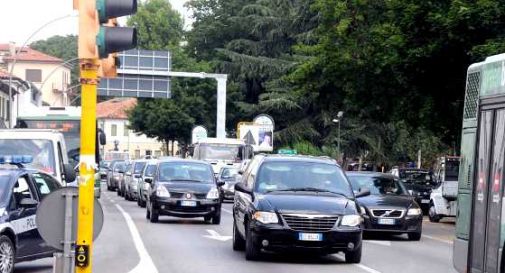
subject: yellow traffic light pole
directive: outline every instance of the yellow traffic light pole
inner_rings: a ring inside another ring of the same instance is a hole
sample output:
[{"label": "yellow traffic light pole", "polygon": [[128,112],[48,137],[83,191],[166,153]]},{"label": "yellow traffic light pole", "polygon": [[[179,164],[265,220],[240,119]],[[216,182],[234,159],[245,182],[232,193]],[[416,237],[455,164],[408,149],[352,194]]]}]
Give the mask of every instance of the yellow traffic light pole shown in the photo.
[{"label": "yellow traffic light pole", "polygon": [[99,64],[97,59],[82,59],[80,66],[81,70],[80,74],[81,88],[81,102],[82,106],[81,121],[81,138],[80,175],[78,209],[78,227],[76,247],[76,273],[88,273],[92,272],[92,259],[91,259],[93,235],[94,197],[95,154],[96,137],[96,112],[97,96],[98,70]]}]

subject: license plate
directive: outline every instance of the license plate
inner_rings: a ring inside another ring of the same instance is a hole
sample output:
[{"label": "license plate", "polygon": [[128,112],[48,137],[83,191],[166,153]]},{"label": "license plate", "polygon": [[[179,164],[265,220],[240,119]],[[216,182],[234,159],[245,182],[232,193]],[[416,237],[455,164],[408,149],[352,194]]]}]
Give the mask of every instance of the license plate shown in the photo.
[{"label": "license plate", "polygon": [[196,201],[181,201],[181,206],[188,207],[196,207],[197,204]]},{"label": "license plate", "polygon": [[422,204],[426,204],[430,202],[430,200],[424,199],[422,199],[421,202]]},{"label": "license plate", "polygon": [[322,241],[323,237],[323,235],[319,233],[299,233],[299,240],[302,241]]},{"label": "license plate", "polygon": [[385,225],[395,225],[395,219],[378,219],[378,224]]}]

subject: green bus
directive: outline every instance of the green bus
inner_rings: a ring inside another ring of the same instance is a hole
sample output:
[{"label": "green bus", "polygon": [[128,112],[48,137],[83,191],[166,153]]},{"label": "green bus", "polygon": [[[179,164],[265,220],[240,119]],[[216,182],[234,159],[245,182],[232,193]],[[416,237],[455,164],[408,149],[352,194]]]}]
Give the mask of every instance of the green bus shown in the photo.
[{"label": "green bus", "polygon": [[502,252],[504,247],[505,231],[505,203],[503,199],[503,184],[505,148],[505,54],[488,57],[485,61],[471,65],[468,70],[467,76],[462,130],[461,155],[458,190],[458,204],[453,259],[454,266],[458,272],[505,272],[505,267]]}]

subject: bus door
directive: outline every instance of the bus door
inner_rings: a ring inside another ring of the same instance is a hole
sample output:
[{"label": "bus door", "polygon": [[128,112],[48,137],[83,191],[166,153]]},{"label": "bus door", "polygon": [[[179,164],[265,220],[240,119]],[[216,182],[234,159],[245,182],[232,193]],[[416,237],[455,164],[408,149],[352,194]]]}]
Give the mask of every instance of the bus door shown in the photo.
[{"label": "bus door", "polygon": [[476,272],[499,273],[499,258],[501,255],[501,248],[503,245],[503,238],[501,238],[501,232],[502,197],[503,193],[502,188],[504,169],[505,133],[505,105],[501,105],[501,108],[483,106],[480,114],[479,127],[478,153],[477,157],[473,201],[473,214],[472,229],[470,262],[471,272]]}]

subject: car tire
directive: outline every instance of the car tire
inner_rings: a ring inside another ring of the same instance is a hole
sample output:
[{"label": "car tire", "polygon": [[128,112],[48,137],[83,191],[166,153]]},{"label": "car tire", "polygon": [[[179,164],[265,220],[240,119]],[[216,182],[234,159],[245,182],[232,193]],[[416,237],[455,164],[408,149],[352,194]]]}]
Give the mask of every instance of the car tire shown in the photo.
[{"label": "car tire", "polygon": [[219,225],[221,221],[221,213],[219,212],[217,213],[212,218],[212,224],[215,225]]},{"label": "car tire", "polygon": [[137,204],[140,208],[141,206],[141,200],[138,196],[137,200]]},{"label": "car tire", "polygon": [[146,206],[146,204],[147,202],[143,200],[141,200],[140,206],[143,208],[147,207]]},{"label": "car tire", "polygon": [[150,220],[149,219],[151,218],[151,214],[150,211],[149,206],[147,206],[146,211],[146,219]]},{"label": "car tire", "polygon": [[209,222],[211,221],[212,217],[210,216],[204,216],[204,222],[208,223]]},{"label": "car tire", "polygon": [[155,209],[153,204],[151,202],[150,211],[150,222],[153,223],[157,223],[159,219],[159,211],[156,209]]},{"label": "car tire", "polygon": [[411,241],[419,241],[421,239],[422,233],[423,232],[416,232],[412,233],[408,233],[408,239]]},{"label": "car tire", "polygon": [[361,244],[358,248],[352,251],[345,252],[345,262],[347,263],[351,263],[356,264],[361,262],[362,250],[362,246]]},{"label": "car tire", "polygon": [[236,251],[243,251],[245,248],[245,241],[242,237],[238,231],[235,221],[234,220],[233,229],[233,238],[232,236],[233,250]]},{"label": "car tire", "polygon": [[441,218],[440,216],[436,214],[435,208],[433,204],[431,204],[429,210],[428,214],[430,222],[437,223],[441,220]]},{"label": "car tire", "polygon": [[117,196],[120,196],[121,198],[121,192],[119,188],[117,190]]},{"label": "car tire", "polygon": [[253,236],[251,235],[252,231],[248,230],[246,233],[245,248],[245,256],[246,260],[252,261],[257,260],[260,258],[261,250],[254,242]]},{"label": "car tire", "polygon": [[2,272],[9,273],[13,273],[14,271],[15,251],[15,247],[13,243],[9,237],[1,234],[0,239],[0,257],[3,257],[0,259],[0,263],[7,265],[7,270],[6,270]]}]

